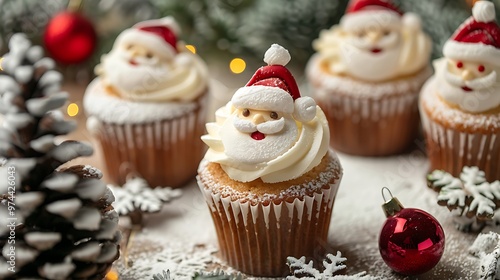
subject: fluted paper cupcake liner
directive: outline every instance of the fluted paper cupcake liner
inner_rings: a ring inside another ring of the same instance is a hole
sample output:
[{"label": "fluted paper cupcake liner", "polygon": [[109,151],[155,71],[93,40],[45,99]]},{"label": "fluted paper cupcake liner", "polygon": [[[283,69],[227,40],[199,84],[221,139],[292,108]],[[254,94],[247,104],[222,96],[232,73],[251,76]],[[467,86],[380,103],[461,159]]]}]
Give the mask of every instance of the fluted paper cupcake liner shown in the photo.
[{"label": "fluted paper cupcake liner", "polygon": [[107,170],[107,175],[111,181],[120,184],[124,183],[128,172],[133,172],[147,180],[152,187],[161,186],[180,187],[195,178],[197,168],[206,147],[199,138],[205,133],[206,113],[206,98],[200,98],[198,108],[181,116],[172,119],[136,124],[116,124],[100,122],[99,131],[96,136],[101,147]]},{"label": "fluted paper cupcake liner", "polygon": [[424,131],[426,135],[427,152],[430,163],[430,171],[438,169],[448,172],[455,176],[459,176],[464,166],[475,166],[484,171],[488,181],[500,180],[500,133],[493,134],[471,133],[450,128],[444,126],[430,118],[423,111],[422,116]]},{"label": "fluted paper cupcake liner", "polygon": [[233,199],[215,192],[208,188],[198,179],[198,183],[211,211],[217,233],[222,258],[231,266],[244,273],[255,276],[277,277],[287,275],[289,271],[286,265],[286,257],[291,256],[299,257],[304,256],[310,257],[321,256],[325,248],[334,200],[340,183],[340,179],[322,188],[319,192],[289,201],[285,200],[277,200],[266,203],[252,201],[245,199]]},{"label": "fluted paper cupcake liner", "polygon": [[419,121],[418,104],[418,92],[410,92],[402,95],[389,96],[380,99],[370,98],[361,99],[356,96],[335,93],[323,94],[319,97],[316,97],[318,104],[323,110],[329,122],[330,130],[330,145],[336,150],[351,154],[366,156],[383,156],[402,152],[410,146],[417,137]]},{"label": "fluted paper cupcake liner", "polygon": [[366,82],[345,76],[331,74],[326,64],[319,54],[315,54],[308,63],[306,70],[308,80],[311,85],[314,97],[327,116],[330,128],[330,146],[339,151],[351,154],[365,156],[383,156],[403,152],[409,148],[418,135],[419,126],[418,95],[423,84],[432,73],[431,67],[427,67],[412,75],[398,79],[384,82]]}]

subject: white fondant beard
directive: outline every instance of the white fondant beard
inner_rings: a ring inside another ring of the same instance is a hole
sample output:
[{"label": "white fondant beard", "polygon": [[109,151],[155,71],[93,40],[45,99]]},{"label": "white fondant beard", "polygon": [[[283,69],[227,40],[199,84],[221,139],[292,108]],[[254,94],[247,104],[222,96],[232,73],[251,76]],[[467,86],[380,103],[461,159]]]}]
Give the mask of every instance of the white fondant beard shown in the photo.
[{"label": "white fondant beard", "polygon": [[137,65],[130,64],[131,57],[124,51],[115,49],[107,55],[103,60],[103,69],[106,80],[114,87],[125,92],[131,92],[140,94],[150,92],[156,89],[169,78],[169,68],[167,64],[159,63],[156,59],[149,60],[138,58],[133,58]]},{"label": "white fondant beard", "polygon": [[[356,38],[350,38],[342,42],[340,47],[342,59],[348,73],[355,77],[369,81],[380,81],[389,79],[395,77],[399,70],[399,65],[402,48],[402,44],[398,34],[390,37],[391,38],[384,39],[378,44],[375,45],[367,43]],[[371,49],[379,49],[383,51],[377,53],[373,53]]]},{"label": "white fondant beard", "polygon": [[[500,85],[495,71],[485,77],[465,82],[460,77],[448,72],[446,66],[438,70],[440,72],[440,77],[438,80],[438,86],[440,94],[446,101],[458,106],[469,112],[478,113],[486,111],[500,106]],[[472,91],[465,91],[462,87],[466,86],[472,89]]]},{"label": "white fondant beard", "polygon": [[236,114],[232,114],[223,124],[221,130],[221,137],[225,152],[228,157],[237,161],[252,164],[257,164],[270,161],[285,153],[296,143],[298,136],[298,127],[293,118],[289,117],[284,118],[284,125],[280,124],[278,119],[276,123],[267,127],[268,132],[272,132],[281,126],[283,128],[279,131],[274,132],[276,133],[265,134],[265,138],[261,140],[254,140],[251,136],[252,129],[247,129],[250,125],[244,125],[242,120],[238,120],[240,129],[247,131],[246,133],[240,131],[234,126],[235,120],[239,118]]}]

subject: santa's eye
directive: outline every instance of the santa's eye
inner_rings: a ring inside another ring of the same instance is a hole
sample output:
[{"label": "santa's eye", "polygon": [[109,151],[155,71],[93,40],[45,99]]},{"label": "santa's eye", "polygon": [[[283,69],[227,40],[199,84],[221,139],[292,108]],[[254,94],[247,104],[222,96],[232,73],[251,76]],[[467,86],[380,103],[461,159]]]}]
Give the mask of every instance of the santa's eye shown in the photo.
[{"label": "santa's eye", "polygon": [[273,119],[278,119],[278,114],[277,113],[273,111],[273,112],[270,113],[270,117]]},{"label": "santa's eye", "polygon": [[147,52],[146,55],[147,58],[149,59],[153,58],[153,54],[149,52]]},{"label": "santa's eye", "polygon": [[463,67],[463,63],[459,61],[459,62],[456,63],[456,67],[458,68],[462,68]]},{"label": "santa's eye", "polygon": [[250,113],[249,109],[244,109],[242,110],[242,114],[244,117],[248,117],[250,114]]},{"label": "santa's eye", "polygon": [[390,33],[390,31],[388,30],[384,30],[383,32],[383,36],[388,36]]},{"label": "santa's eye", "polygon": [[133,46],[132,44],[127,44],[125,47],[126,50],[130,50]]},{"label": "santa's eye", "polygon": [[485,67],[483,65],[479,65],[478,67],[478,71],[480,72],[484,72],[485,71]]},{"label": "santa's eye", "polygon": [[364,37],[366,33],[364,32],[366,31],[359,31],[357,34],[357,36],[361,38],[362,37]]}]

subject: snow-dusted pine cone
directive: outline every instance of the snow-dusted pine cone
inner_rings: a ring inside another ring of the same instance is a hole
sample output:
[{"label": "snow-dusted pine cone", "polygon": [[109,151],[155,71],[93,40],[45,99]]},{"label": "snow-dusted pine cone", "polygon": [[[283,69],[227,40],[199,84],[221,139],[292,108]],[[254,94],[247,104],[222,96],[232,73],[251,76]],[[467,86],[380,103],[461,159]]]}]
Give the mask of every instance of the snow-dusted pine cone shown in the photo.
[{"label": "snow-dusted pine cone", "polygon": [[10,52],[4,56],[1,65],[3,69],[0,73],[0,112],[3,116],[2,125],[0,129],[0,198],[3,202],[0,206],[0,245],[2,249],[0,257],[0,279],[102,279],[119,255],[119,245],[118,217],[111,204],[114,200],[113,195],[102,181],[100,171],[88,166],[78,166],[62,169],[61,165],[77,157],[90,155],[93,151],[91,146],[75,141],[65,141],[59,144],[54,137],[67,134],[75,128],[75,124],[64,119],[62,113],[58,110],[67,101],[67,93],[60,91],[61,74],[53,70],[55,65],[51,59],[43,57],[42,47],[32,45],[24,34],[14,34],[9,43]]}]

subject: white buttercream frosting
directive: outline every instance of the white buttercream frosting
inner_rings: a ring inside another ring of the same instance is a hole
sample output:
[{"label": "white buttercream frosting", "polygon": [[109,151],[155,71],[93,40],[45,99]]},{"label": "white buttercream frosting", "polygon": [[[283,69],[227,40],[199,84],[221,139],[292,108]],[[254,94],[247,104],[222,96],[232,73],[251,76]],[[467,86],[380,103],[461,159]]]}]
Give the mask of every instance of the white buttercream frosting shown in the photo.
[{"label": "white buttercream frosting", "polygon": [[177,40],[180,31],[176,22],[171,16],[163,18],[141,22],[128,29],[124,30],[116,39],[112,49],[109,53],[102,56],[100,64],[96,66],[95,72],[100,77],[106,88],[111,93],[132,101],[143,102],[165,102],[169,101],[188,102],[192,101],[205,92],[208,82],[208,71],[206,65],[199,56],[187,49],[183,42]]},{"label": "white buttercream frosting", "polygon": [[331,96],[332,92],[339,92],[343,94],[358,98],[361,100],[366,98],[381,99],[388,96],[399,95],[405,95],[409,92],[413,92],[418,93],[425,82],[432,74],[432,69],[430,65],[426,67],[414,75],[394,80],[375,83],[362,81],[348,77],[332,75],[324,70],[324,68],[321,64],[321,56],[317,53],[312,56],[307,65],[306,70],[307,77],[315,91],[315,96],[325,98]]},{"label": "white buttercream frosting", "polygon": [[162,102],[158,103],[152,102],[136,102],[108,94],[100,78],[96,78],[87,88],[83,100],[83,104],[87,115],[96,117],[101,121],[117,124],[125,124],[144,123],[167,119],[172,119],[191,112],[197,108],[196,102]]},{"label": "white buttercream frosting", "polygon": [[146,102],[185,101],[190,101],[194,99],[204,92],[207,86],[208,78],[208,71],[204,62],[196,55],[187,51],[183,53],[177,54],[171,63],[162,67],[155,68],[141,72],[132,72],[129,74],[123,72],[123,67],[129,67],[119,55],[110,54],[103,56],[101,66],[102,71],[97,71],[105,84],[112,87],[122,97],[133,101]]},{"label": "white buttercream frosting", "polygon": [[[328,151],[329,139],[329,127],[325,116],[322,110],[318,106],[316,109],[316,115],[313,120],[306,122],[295,122],[298,129],[295,136],[296,140],[291,147],[282,154],[277,157],[261,163],[256,164],[252,158],[253,151],[247,150],[237,158],[229,156],[226,152],[223,142],[229,142],[230,144],[238,145],[238,143],[230,143],[238,139],[223,139],[223,128],[236,112],[232,112],[232,104],[228,102],[228,105],[219,109],[216,113],[216,122],[207,124],[208,135],[202,136],[202,140],[210,147],[204,158],[211,162],[219,163],[223,169],[228,175],[232,179],[243,182],[248,182],[260,178],[267,183],[273,183],[291,180],[301,176],[319,164]],[[291,119],[290,114],[286,118]]]},{"label": "white buttercream frosting", "polygon": [[355,30],[347,29],[342,25],[335,25],[331,29],[322,31],[319,38],[313,42],[313,46],[320,56],[321,63],[325,63],[331,75],[344,75],[370,82],[381,82],[416,73],[428,66],[431,49],[431,39],[421,30],[420,21],[415,19],[416,15],[408,13],[400,20],[401,24],[388,27],[380,25],[359,27]]}]

